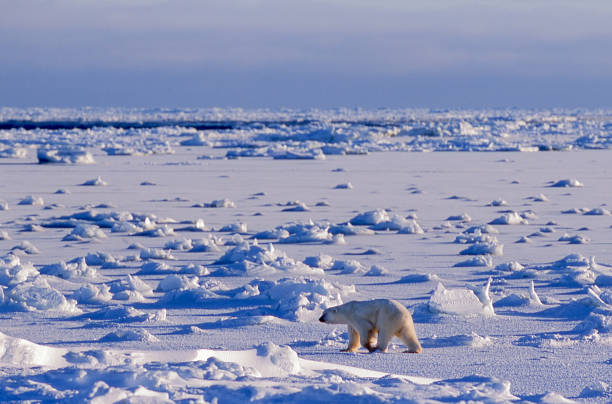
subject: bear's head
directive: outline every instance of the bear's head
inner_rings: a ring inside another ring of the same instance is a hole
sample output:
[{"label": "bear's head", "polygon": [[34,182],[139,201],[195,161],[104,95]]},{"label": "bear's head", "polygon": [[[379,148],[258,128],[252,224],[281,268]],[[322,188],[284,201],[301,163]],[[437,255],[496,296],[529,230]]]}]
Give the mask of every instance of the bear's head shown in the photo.
[{"label": "bear's head", "polygon": [[340,306],[335,306],[325,310],[319,320],[320,322],[334,324],[341,324],[346,323],[344,317],[339,309]]}]

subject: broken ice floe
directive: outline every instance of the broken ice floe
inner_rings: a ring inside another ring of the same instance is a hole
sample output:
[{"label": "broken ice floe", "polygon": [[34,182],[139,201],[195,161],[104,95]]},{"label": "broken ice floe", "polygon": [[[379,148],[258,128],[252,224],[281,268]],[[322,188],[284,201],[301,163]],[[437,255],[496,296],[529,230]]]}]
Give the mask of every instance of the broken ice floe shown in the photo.
[{"label": "broken ice floe", "polygon": [[491,279],[482,287],[475,287],[471,286],[464,288],[457,288],[447,289],[439,282],[429,301],[428,306],[429,310],[434,313],[440,313],[460,315],[476,315],[491,316],[495,315],[492,301],[490,295],[490,289]]}]

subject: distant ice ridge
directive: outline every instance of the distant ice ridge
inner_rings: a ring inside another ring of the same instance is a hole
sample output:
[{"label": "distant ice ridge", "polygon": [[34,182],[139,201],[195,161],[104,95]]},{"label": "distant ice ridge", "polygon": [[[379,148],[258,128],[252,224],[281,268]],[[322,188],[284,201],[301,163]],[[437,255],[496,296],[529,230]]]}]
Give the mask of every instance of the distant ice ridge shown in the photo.
[{"label": "distant ice ridge", "polygon": [[[153,109],[82,108],[76,109],[0,108],[0,136],[3,140],[0,158],[25,158],[29,147],[37,147],[40,163],[93,163],[89,149],[98,149],[111,156],[130,155],[170,154],[180,147],[225,148],[227,158],[252,157],[268,157],[276,159],[324,159],[326,155],[364,154],[376,151],[543,151],[582,149],[609,149],[612,145],[612,110],[564,110],[545,111],[515,110],[478,110],[446,111],[377,109],[289,110],[195,109],[175,110]],[[68,149],[77,144],[84,149]]]}]

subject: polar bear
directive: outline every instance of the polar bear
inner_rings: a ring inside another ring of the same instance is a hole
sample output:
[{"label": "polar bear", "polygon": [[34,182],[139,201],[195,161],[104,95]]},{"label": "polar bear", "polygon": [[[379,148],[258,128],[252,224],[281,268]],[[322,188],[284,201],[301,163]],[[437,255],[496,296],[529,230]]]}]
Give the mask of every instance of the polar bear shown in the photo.
[{"label": "polar bear", "polygon": [[[388,344],[395,335],[407,345],[409,353],[419,353],[423,350],[418,340],[411,315],[407,308],[397,301],[388,299],[376,299],[368,301],[353,301],[337,306],[326,309],[318,321],[333,324],[347,324],[349,331],[349,346],[342,352],[355,352],[361,344],[371,352],[377,351],[386,352]],[[373,345],[377,336],[377,346]]]}]

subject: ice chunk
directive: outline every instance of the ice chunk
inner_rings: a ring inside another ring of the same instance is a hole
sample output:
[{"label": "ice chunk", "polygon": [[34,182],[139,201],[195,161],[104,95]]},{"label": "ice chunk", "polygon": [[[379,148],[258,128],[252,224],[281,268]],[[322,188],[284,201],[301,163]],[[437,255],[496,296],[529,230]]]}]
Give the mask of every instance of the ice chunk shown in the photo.
[{"label": "ice chunk", "polygon": [[443,313],[459,315],[476,315],[491,316],[495,314],[489,292],[491,280],[483,287],[477,288],[459,288],[447,289],[440,282],[430,299],[428,305],[430,311],[434,313]]}]

